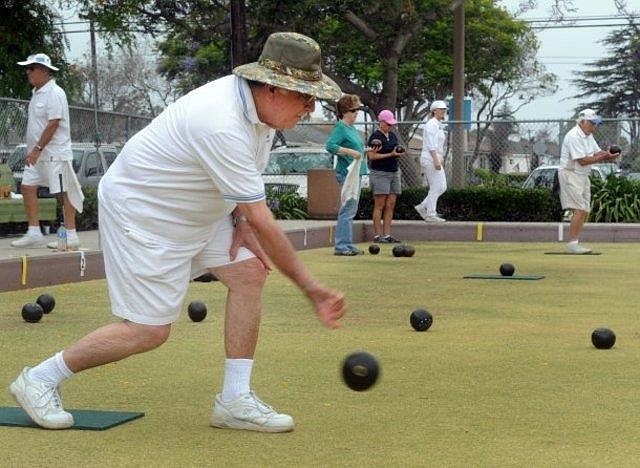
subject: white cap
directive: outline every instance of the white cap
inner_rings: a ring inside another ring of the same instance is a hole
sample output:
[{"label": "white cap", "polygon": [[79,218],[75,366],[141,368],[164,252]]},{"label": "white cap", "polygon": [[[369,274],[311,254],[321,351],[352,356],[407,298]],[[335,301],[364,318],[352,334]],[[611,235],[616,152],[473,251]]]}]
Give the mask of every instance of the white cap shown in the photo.
[{"label": "white cap", "polygon": [[432,102],[430,107],[430,111],[433,111],[437,109],[447,109],[447,104],[442,100],[437,100]]},{"label": "white cap", "polygon": [[586,120],[591,122],[595,124],[595,125],[599,125],[603,122],[602,121],[601,117],[597,115],[596,111],[592,109],[585,109],[579,113],[578,116],[578,122],[581,121]]},{"label": "white cap", "polygon": [[17,62],[18,65],[25,66],[36,64],[44,66],[54,71],[58,71],[60,69],[55,67],[51,64],[51,60],[49,56],[43,53],[39,53],[28,56],[26,60],[21,62]]}]

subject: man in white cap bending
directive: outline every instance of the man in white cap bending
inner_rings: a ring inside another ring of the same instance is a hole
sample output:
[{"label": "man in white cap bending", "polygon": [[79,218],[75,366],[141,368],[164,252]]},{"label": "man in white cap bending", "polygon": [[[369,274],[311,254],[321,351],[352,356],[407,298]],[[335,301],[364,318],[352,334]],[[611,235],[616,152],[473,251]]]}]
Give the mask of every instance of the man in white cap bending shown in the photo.
[{"label": "man in white cap bending", "polygon": [[590,248],[579,243],[579,236],[590,211],[591,194],[590,189],[590,165],[615,160],[618,155],[605,150],[601,150],[594,138],[593,134],[601,123],[601,117],[592,109],[585,109],[578,114],[577,125],[566,134],[562,143],[560,167],[558,174],[558,179],[560,187],[560,199],[562,208],[573,212],[569,228],[569,241],[566,246],[566,252],[573,254],[587,254],[591,252]]},{"label": "man in white cap bending", "polygon": [[[215,397],[210,422],[214,427],[273,432],[291,431],[295,425],[291,416],[277,412],[254,394],[250,382],[262,308],[261,296],[270,261],[306,295],[320,321],[329,328],[336,328],[346,309],[343,294],[325,287],[304,265],[267,206],[262,175],[276,129],[290,129],[315,108],[315,99],[338,100],[342,90],[321,71],[321,49],[315,41],[298,33],[283,32],[270,35],[257,62],[235,67],[233,74],[206,84],[179,99],[130,139],[100,182],[98,193],[100,233],[112,313],[119,319],[98,329],[34,367],[26,367],[10,387],[11,393],[34,421],[44,428],[59,429],[73,426],[73,416],[62,408],[59,391],[61,383],[76,373],[154,349],[168,340],[172,324],[179,318],[190,280],[209,271],[227,288],[224,334],[226,356],[222,389]],[[181,366],[175,362],[163,364],[169,367]]]},{"label": "man in white cap bending", "polygon": [[[21,187],[28,224],[28,231],[23,237],[10,243],[13,247],[24,248],[40,247],[46,242],[39,225],[37,195],[39,186],[47,186],[51,194],[61,194],[64,216],[67,232],[67,249],[78,250],[80,243],[76,230],[75,216],[77,211],[82,212],[83,195],[72,165],[73,157],[71,147],[69,112],[66,95],[63,89],[56,84],[53,74],[59,69],[52,65],[49,57],[42,53],[37,53],[18,63],[25,69],[29,83],[33,86],[32,97],[29,104],[26,137],[26,158]],[[56,248],[58,243],[53,242],[49,247]]]}]

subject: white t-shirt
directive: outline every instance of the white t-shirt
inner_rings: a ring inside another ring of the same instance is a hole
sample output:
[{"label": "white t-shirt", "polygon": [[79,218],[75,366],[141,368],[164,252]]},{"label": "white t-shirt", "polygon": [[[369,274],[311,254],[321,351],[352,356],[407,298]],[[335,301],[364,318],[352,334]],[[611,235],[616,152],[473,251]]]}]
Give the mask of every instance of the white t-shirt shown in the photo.
[{"label": "white t-shirt", "polygon": [[72,155],[68,104],[64,90],[56,84],[55,79],[51,79],[40,88],[32,90],[32,97],[29,103],[26,136],[27,154],[31,151],[37,144],[45,128],[50,120],[60,120],[58,128],[49,142],[44,148],[40,156],[40,160],[47,161],[57,161],[72,160]]},{"label": "white t-shirt", "polygon": [[577,173],[590,174],[590,166],[586,165],[582,166],[577,160],[586,157],[591,156],[595,153],[601,150],[594,138],[592,134],[586,135],[578,125],[577,125],[566,134],[562,143],[561,151],[560,166],[565,169],[573,171]]},{"label": "white t-shirt", "polygon": [[441,158],[444,153],[444,147],[446,139],[445,133],[442,129],[440,121],[437,118],[433,117],[428,120],[424,127],[423,134],[423,143],[421,155],[421,159],[422,163],[432,163],[433,161],[430,151],[435,151]]},{"label": "white t-shirt", "polygon": [[210,235],[213,223],[230,213],[237,203],[253,202],[265,199],[264,185],[261,174],[266,166],[275,131],[259,121],[247,81],[230,74],[194,90],[170,105],[146,127],[132,137],[101,180],[99,192],[101,208],[107,209],[129,229],[135,230],[149,238],[178,245],[207,240]]}]

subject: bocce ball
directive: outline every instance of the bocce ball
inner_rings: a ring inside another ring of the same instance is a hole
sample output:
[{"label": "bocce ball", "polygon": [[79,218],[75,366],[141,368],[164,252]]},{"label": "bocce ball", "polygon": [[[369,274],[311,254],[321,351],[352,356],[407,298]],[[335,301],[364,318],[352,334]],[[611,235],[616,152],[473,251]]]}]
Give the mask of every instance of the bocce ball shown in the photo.
[{"label": "bocce ball", "polygon": [[415,253],[415,248],[412,246],[408,245],[404,245],[404,256],[407,257],[413,257]]},{"label": "bocce ball", "polygon": [[376,244],[371,244],[368,249],[369,253],[373,255],[377,255],[380,251],[380,246]]},{"label": "bocce ball", "polygon": [[378,377],[379,371],[379,366],[375,357],[367,352],[359,351],[348,355],[344,361],[342,368],[342,376],[345,383],[350,389],[357,391],[364,391],[374,385]]},{"label": "bocce ball", "polygon": [[616,340],[616,336],[614,332],[607,328],[597,328],[592,332],[591,339],[593,345],[598,349],[610,349],[614,345]]},{"label": "bocce ball", "polygon": [[433,318],[430,312],[424,309],[416,309],[411,313],[410,318],[410,323],[413,328],[417,331],[424,331],[428,330],[431,326],[433,322]]},{"label": "bocce ball", "polygon": [[614,145],[610,145],[609,150],[609,152],[613,154],[617,154],[621,153],[621,147],[618,145],[612,144]]},{"label": "bocce ball", "polygon": [[382,146],[382,142],[378,139],[372,139],[370,143],[372,147],[378,147]]},{"label": "bocce ball", "polygon": [[403,146],[399,145],[397,147],[396,145],[395,152],[398,153],[403,153],[405,152],[405,148]]},{"label": "bocce ball", "polygon": [[207,313],[207,307],[203,302],[199,301],[192,301],[188,307],[188,314],[191,320],[195,322],[200,322],[206,317]]},{"label": "bocce ball", "polygon": [[42,294],[36,299],[36,303],[42,307],[44,314],[48,314],[54,309],[55,305],[55,300],[53,296],[49,294]]},{"label": "bocce ball", "polygon": [[43,308],[36,303],[28,303],[23,306],[22,311],[22,317],[26,322],[33,323],[39,322],[44,313]]},{"label": "bocce ball", "polygon": [[513,265],[509,263],[502,263],[499,269],[501,275],[504,276],[513,276],[515,269],[514,265]]},{"label": "bocce ball", "polygon": [[405,256],[405,246],[403,245],[397,245],[393,247],[392,251],[392,255],[395,257],[401,257]]}]

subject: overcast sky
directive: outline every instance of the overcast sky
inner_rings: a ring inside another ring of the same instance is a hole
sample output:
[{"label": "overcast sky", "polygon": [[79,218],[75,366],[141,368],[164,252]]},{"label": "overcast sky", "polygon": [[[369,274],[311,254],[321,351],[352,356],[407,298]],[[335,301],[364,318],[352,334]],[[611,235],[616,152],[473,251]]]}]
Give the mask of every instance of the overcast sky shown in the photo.
[{"label": "overcast sky", "polygon": [[[588,63],[608,55],[607,51],[600,41],[615,28],[610,26],[578,27],[559,29],[536,30],[541,44],[538,56],[547,69],[558,76],[559,90],[552,96],[540,99],[524,107],[515,116],[521,119],[537,119],[572,118],[574,108],[580,102],[569,98],[580,91],[574,84],[575,77],[573,71],[589,69]],[[578,0],[573,2],[578,11],[569,15],[583,18],[618,14],[613,0]],[[523,15],[520,19],[541,19],[549,16],[549,11],[552,0],[539,0],[540,7]],[[574,23],[577,25],[596,24],[610,24],[616,22],[611,20],[594,20],[588,22],[582,21]],[[640,13],[640,0],[628,0],[628,6],[636,13]],[[521,0],[500,0],[511,12]]]}]

